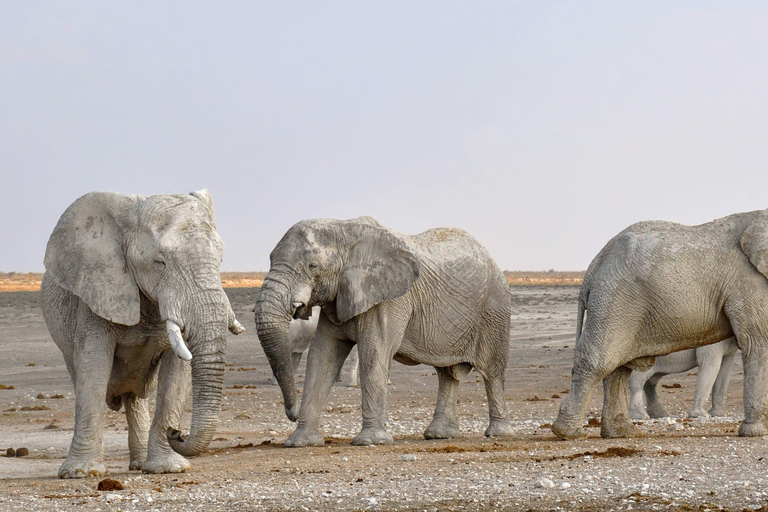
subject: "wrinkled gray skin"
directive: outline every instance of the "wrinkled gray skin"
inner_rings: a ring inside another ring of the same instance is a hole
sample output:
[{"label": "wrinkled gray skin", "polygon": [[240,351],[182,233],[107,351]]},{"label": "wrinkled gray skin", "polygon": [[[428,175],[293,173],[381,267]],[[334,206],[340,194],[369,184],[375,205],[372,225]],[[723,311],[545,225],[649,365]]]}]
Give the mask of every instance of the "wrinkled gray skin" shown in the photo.
[{"label": "wrinkled gray skin", "polygon": [[[738,349],[734,337],[717,343],[657,357],[654,366],[646,372],[633,371],[629,379],[630,397],[630,419],[639,419],[660,418],[669,416],[657,393],[657,384],[662,377],[669,374],[686,372],[698,367],[698,374],[692,409],[687,416],[694,417],[725,416],[724,406],[734,359]],[[712,407],[708,412],[705,407],[711,394],[712,400]]]},{"label": "wrinkled gray skin", "polygon": [[[243,329],[236,320],[221,285],[219,268],[224,247],[215,227],[213,204],[206,189],[191,194],[144,197],[101,192],[89,193],[75,201],[61,217],[48,242],[42,290],[43,315],[52,337],[62,352],[75,389],[76,401],[74,433],[68,456],[58,472],[60,478],[77,478],[107,474],[103,458],[103,418],[107,406],[116,411],[124,404],[128,425],[130,468],[152,473],[183,472],[190,466],[185,458],[205,450],[217,427],[222,393],[227,329],[237,334]],[[193,410],[190,436],[184,442],[177,431],[190,385],[190,373],[193,393]],[[147,398],[157,388],[156,413],[150,427]]]},{"label": "wrinkled gray skin", "polygon": [[566,439],[582,437],[585,406],[595,385],[603,379],[604,395],[602,437],[622,437],[636,434],[628,412],[628,381],[631,370],[647,371],[654,363],[654,357],[710,344],[735,336],[744,364],[744,401],[745,417],[738,432],[743,436],[765,435],[768,409],[768,233],[768,210],[735,214],[697,227],[659,221],[642,222],[631,226],[614,237],[595,258],[588,269],[579,295],[578,332],[572,375],[571,391],[563,402],[552,430],[558,436]]},{"label": "wrinkled gray skin", "polygon": [[[288,341],[291,354],[293,370],[294,375],[296,375],[303,355],[308,349],[312,338],[316,330],[321,309],[319,306],[314,306],[308,319],[292,319],[289,329],[289,337]],[[336,381],[341,382],[350,387],[359,386],[358,358],[356,346],[353,348],[344,366],[337,377]],[[343,368],[349,368],[346,373]]]},{"label": "wrinkled gray skin", "polygon": [[[355,445],[389,444],[393,439],[386,431],[386,387],[391,359],[410,365],[427,364],[436,367],[439,378],[438,398],[434,418],[424,434],[426,438],[450,438],[460,433],[456,405],[459,379],[475,367],[485,380],[490,412],[487,436],[512,433],[505,416],[504,371],[508,357],[511,304],[508,286],[501,271],[484,248],[468,234],[458,229],[442,228],[409,237],[384,227],[370,217],[347,220],[305,220],[291,227],[271,253],[271,266],[256,304],[255,317],[259,337],[283,394],[287,417],[299,424],[286,442],[287,446],[324,445],[323,438],[318,429],[319,416],[335,378],[355,343],[359,349],[363,420],[362,431],[352,440]],[[306,317],[313,305],[323,308],[310,348],[300,414],[287,339],[291,318]]]}]

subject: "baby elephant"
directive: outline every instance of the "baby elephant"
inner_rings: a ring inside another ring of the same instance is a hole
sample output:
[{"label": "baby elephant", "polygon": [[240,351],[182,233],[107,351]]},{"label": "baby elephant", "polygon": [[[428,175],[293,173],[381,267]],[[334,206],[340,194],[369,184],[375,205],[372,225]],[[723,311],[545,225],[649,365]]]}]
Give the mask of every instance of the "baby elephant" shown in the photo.
[{"label": "baby elephant", "polygon": [[[668,374],[685,372],[698,367],[698,375],[693,406],[688,417],[725,416],[724,405],[734,359],[738,349],[734,338],[730,338],[717,343],[694,349],[685,350],[656,358],[656,362],[650,370],[633,372],[629,378],[630,398],[630,418],[635,419],[662,418],[669,415],[657,395],[656,389],[659,379]],[[704,407],[711,393],[712,399],[712,407],[708,413]],[[643,397],[644,393],[647,401],[647,411]]]},{"label": "baby elephant", "polygon": [[[459,434],[459,421],[456,409],[458,381],[474,367],[484,377],[491,419],[486,436],[509,434],[513,430],[505,417],[504,372],[508,359],[511,304],[509,288],[503,274],[484,247],[466,232],[448,227],[408,236],[387,228],[368,216],[350,220],[323,219],[302,221],[291,227],[270,255],[271,266],[254,309],[258,335],[283,394],[288,419],[299,421],[296,429],[286,442],[287,446],[324,445],[319,428],[320,414],[334,381],[354,345],[359,349],[363,423],[361,432],[351,442],[356,445],[389,444],[394,441],[386,429],[386,385],[392,358],[406,365],[428,364],[436,368],[439,381],[435,417],[424,433],[426,439],[454,437]],[[292,318],[306,318],[314,306],[322,307],[316,332],[310,346],[300,412],[288,344],[289,327]]]}]

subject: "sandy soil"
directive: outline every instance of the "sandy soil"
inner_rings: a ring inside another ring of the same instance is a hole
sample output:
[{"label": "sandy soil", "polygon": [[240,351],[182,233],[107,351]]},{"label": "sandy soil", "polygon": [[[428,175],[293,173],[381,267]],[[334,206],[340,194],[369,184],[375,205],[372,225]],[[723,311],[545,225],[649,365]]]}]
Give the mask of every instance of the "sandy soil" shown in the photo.
[{"label": "sandy soil", "polygon": [[[126,491],[96,491],[98,479],[63,481],[56,478],[57,469],[65,457],[72,434],[74,394],[62,358],[44,327],[37,292],[0,293],[0,384],[16,388],[0,390],[0,447],[27,447],[31,454],[22,458],[0,458],[0,510],[429,510],[580,510],[631,509],[654,510],[757,509],[768,506],[766,439],[736,438],[741,412],[741,363],[735,370],[725,418],[689,420],[684,416],[692,401],[695,373],[665,378],[663,384],[679,383],[681,388],[663,388],[662,396],[675,418],[641,422],[642,437],[624,440],[601,440],[598,427],[584,427],[590,437],[582,441],[558,441],[549,430],[564,392],[569,387],[578,287],[514,288],[510,362],[507,373],[507,400],[517,433],[506,439],[485,439],[482,434],[488,420],[483,385],[477,373],[471,372],[461,384],[459,407],[463,437],[446,441],[426,441],[420,436],[432,417],[438,380],[431,367],[393,364],[389,397],[389,427],[396,444],[385,447],[353,447],[348,444],[361,425],[359,388],[334,387],[322,422],[328,445],[321,448],[289,449],[281,446],[294,427],[284,416],[280,394],[254,332],[251,312],[258,289],[228,289],[233,306],[248,332],[229,341],[225,399],[218,435],[206,454],[193,458],[190,472],[179,475],[146,475],[128,471],[127,433],[124,412],[107,414],[104,457],[112,477],[122,482]],[[591,405],[591,416],[598,416],[602,397],[598,389]]]}]

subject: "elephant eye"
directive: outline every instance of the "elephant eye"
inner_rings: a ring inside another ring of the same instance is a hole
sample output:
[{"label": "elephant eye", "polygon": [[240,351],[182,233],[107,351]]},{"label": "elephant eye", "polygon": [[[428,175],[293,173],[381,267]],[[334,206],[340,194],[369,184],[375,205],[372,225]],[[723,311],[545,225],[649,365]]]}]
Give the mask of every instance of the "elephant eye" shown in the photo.
[{"label": "elephant eye", "polygon": [[162,256],[158,256],[153,260],[154,265],[160,268],[165,268],[166,264],[165,260]]},{"label": "elephant eye", "polygon": [[318,265],[315,263],[310,263],[309,265],[309,269],[312,271],[314,271],[318,269]]}]

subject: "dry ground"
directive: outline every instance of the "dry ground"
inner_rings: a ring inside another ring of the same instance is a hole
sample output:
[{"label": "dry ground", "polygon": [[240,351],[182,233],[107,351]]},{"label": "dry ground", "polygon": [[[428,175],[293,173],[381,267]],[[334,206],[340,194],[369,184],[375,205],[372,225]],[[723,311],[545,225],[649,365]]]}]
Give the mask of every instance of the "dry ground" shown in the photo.
[{"label": "dry ground", "polygon": [[[353,447],[348,444],[361,425],[359,388],[334,387],[322,422],[328,444],[323,448],[289,449],[281,445],[294,427],[285,417],[279,395],[254,332],[251,311],[258,289],[228,289],[234,309],[249,332],[229,340],[225,399],[217,438],[205,454],[192,459],[192,471],[181,475],[146,475],[128,470],[126,421],[122,412],[107,414],[104,456],[112,477],[121,481],[127,490],[112,492],[96,491],[98,479],[63,481],[55,478],[72,436],[74,397],[61,354],[49,338],[39,308],[38,292],[0,293],[0,384],[16,388],[0,390],[0,447],[29,447],[29,457],[0,459],[0,510],[33,510],[403,510],[655,510],[756,509],[768,505],[767,440],[735,437],[741,415],[741,365],[735,370],[725,419],[684,420],[691,403],[696,376],[692,374],[666,377],[662,384],[680,383],[681,388],[664,388],[662,396],[677,419],[642,422],[643,437],[625,440],[602,440],[597,427],[585,427],[589,439],[569,442],[556,440],[548,428],[569,385],[578,287],[529,287],[513,289],[512,341],[507,377],[507,399],[517,432],[510,438],[488,440],[481,436],[488,420],[483,385],[475,371],[465,377],[460,389],[461,439],[425,442],[420,434],[430,421],[436,397],[437,378],[430,367],[394,365],[389,390],[389,427],[396,444],[385,447]],[[597,415],[603,397],[598,389],[591,404],[591,416]]]}]

